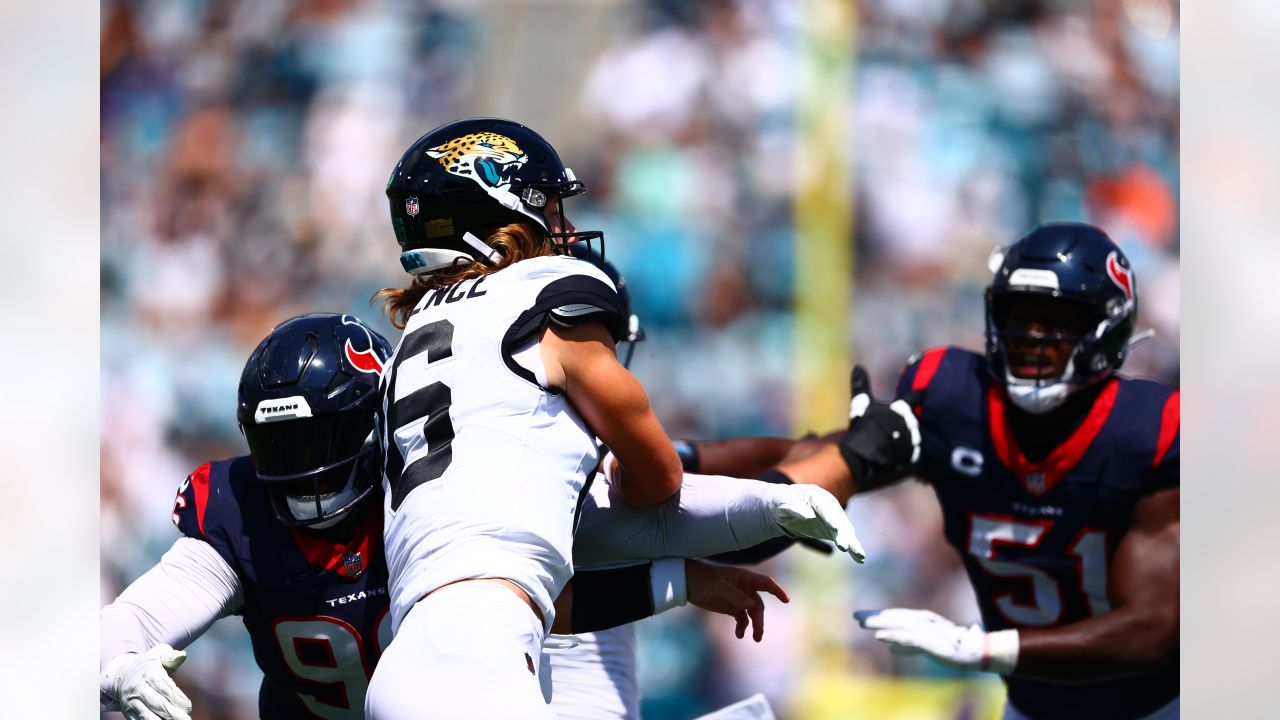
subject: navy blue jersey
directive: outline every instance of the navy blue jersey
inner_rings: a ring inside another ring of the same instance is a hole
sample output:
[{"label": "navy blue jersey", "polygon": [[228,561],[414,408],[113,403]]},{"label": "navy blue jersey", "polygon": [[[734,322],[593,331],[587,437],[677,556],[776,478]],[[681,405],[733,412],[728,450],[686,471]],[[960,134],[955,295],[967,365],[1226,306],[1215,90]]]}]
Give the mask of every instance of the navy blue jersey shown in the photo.
[{"label": "navy blue jersey", "polygon": [[[924,404],[918,411],[922,435],[921,476],[933,486],[943,511],[946,539],[961,555],[976,593],[986,630],[1052,627],[1079,621],[1109,610],[1108,572],[1116,546],[1129,527],[1134,506],[1142,496],[1179,485],[1179,391],[1156,382],[1123,378],[1109,378],[1080,426],[1041,462],[1027,462],[1006,425],[1004,389],[990,380],[986,358],[963,349],[931,349],[902,371],[896,395],[927,388]],[[1179,667],[1176,658],[1162,672],[1085,685],[1060,685],[1007,677],[1010,701],[1023,713],[1036,718],[1136,718],[1173,700],[1179,694]]]},{"label": "navy blue jersey", "polygon": [[208,542],[238,574],[245,602],[238,610],[250,634],[255,659],[265,675],[258,699],[261,718],[361,718],[369,675],[391,636],[388,611],[387,570],[382,551],[382,515],[374,499],[363,525],[345,545],[328,541],[311,531],[289,528],[276,519],[264,484],[257,480],[251,459],[247,456],[201,465],[180,487],[174,511],[174,522],[185,535]]}]

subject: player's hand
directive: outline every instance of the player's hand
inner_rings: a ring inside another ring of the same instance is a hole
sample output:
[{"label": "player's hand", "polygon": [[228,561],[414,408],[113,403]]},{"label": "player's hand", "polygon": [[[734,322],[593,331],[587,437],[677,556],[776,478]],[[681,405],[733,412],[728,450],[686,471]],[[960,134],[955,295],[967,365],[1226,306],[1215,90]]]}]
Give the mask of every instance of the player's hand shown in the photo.
[{"label": "player's hand", "polygon": [[921,435],[914,411],[923,401],[924,391],[913,392],[908,397],[888,403],[877,401],[872,396],[868,374],[861,365],[855,365],[851,376],[852,396],[849,427],[837,443],[842,456],[849,465],[856,483],[862,484],[882,478],[895,478],[908,474],[920,457]]},{"label": "player's hand", "polygon": [[854,612],[854,617],[864,629],[874,630],[875,639],[887,643],[894,652],[901,654],[925,653],[937,662],[956,669],[993,671],[1003,674],[1011,673],[1016,666],[1018,647],[1017,630],[1009,630],[987,633],[978,625],[963,627],[931,611],[900,608],[882,610],[867,610]]},{"label": "player's hand", "polygon": [[840,502],[826,490],[817,486],[799,484],[779,487],[770,507],[774,519],[789,535],[833,542],[840,550],[848,553],[856,563],[864,563],[865,552],[859,541],[849,518]]},{"label": "player's hand", "polygon": [[193,704],[170,677],[184,661],[187,654],[162,643],[143,653],[124,653],[110,660],[104,668],[100,677],[100,693],[104,705],[115,705],[128,720],[189,720]]},{"label": "player's hand", "polygon": [[763,636],[764,603],[760,593],[769,593],[785,603],[790,599],[783,588],[770,577],[737,567],[719,566],[689,559],[686,563],[687,602],[705,610],[732,616],[737,622],[735,633],[739,639],[743,638],[749,625],[753,628],[752,638],[759,643]]}]

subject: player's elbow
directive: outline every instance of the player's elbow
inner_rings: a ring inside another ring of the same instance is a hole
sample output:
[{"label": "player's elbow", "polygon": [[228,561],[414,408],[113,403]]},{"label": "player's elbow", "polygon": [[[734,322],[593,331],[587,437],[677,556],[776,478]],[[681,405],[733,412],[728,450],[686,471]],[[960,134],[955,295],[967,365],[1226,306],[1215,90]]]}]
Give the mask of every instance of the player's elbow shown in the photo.
[{"label": "player's elbow", "polygon": [[637,508],[647,508],[660,504],[675,495],[682,483],[683,471],[678,457],[673,451],[670,458],[664,458],[639,472],[632,472],[624,466],[614,486],[620,497],[628,504]]},{"label": "player's elbow", "polygon": [[1135,618],[1133,631],[1130,635],[1130,639],[1126,644],[1130,650],[1129,665],[1132,671],[1142,674],[1156,673],[1164,669],[1177,655],[1179,647],[1178,611],[1172,608],[1151,608]]}]

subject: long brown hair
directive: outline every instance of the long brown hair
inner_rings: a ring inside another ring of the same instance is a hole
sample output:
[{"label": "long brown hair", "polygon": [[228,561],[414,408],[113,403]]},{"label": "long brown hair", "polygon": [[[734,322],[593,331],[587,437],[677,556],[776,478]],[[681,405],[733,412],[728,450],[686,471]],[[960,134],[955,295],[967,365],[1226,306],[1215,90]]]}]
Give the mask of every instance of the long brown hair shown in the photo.
[{"label": "long brown hair", "polygon": [[370,300],[370,304],[379,303],[393,325],[403,330],[411,313],[428,291],[449,286],[466,279],[494,273],[522,260],[551,254],[554,246],[547,239],[545,231],[529,223],[512,223],[498,229],[487,239],[487,243],[500,251],[501,255],[495,264],[491,265],[462,258],[456,259],[454,265],[422,275],[416,276],[408,288],[384,288],[374,293]]}]

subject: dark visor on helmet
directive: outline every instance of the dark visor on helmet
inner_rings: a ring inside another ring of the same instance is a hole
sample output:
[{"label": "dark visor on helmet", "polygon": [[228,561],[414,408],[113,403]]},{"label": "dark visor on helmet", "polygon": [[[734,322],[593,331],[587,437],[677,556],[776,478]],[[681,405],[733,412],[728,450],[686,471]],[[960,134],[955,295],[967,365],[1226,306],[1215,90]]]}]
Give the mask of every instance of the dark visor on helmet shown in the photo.
[{"label": "dark visor on helmet", "polygon": [[372,416],[360,414],[344,413],[262,424],[245,424],[243,428],[258,475],[265,480],[281,480],[294,479],[355,459],[373,427]]}]

